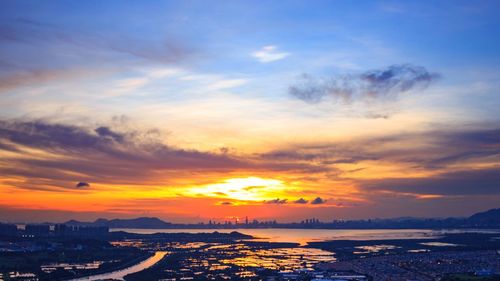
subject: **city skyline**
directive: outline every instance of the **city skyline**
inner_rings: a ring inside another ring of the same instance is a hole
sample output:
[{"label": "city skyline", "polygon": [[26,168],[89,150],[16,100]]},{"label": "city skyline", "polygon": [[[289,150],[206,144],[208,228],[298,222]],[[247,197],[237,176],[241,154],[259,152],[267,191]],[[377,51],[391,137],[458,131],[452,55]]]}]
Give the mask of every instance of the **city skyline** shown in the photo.
[{"label": "city skyline", "polygon": [[358,1],[290,1],[285,4],[271,1],[217,1],[208,7],[203,1],[5,1],[0,4],[0,202],[0,221],[63,222],[72,219],[91,221],[101,218],[157,217],[170,222],[224,221],[233,218],[291,222],[313,217],[320,220],[413,217],[465,217],[481,211],[500,207],[500,93],[500,32],[498,15],[500,4],[496,1]]}]

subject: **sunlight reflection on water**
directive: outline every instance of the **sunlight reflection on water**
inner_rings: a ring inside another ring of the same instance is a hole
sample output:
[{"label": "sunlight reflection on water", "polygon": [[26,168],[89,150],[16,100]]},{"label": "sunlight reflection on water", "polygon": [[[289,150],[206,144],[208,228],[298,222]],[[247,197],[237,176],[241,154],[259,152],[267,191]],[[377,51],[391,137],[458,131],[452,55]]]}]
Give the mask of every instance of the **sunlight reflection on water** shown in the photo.
[{"label": "sunlight reflection on water", "polygon": [[447,233],[481,232],[486,233],[499,232],[492,230],[480,230],[468,229],[464,230],[454,229],[437,230],[417,229],[370,229],[366,230],[340,229],[283,229],[277,228],[255,229],[246,229],[242,228],[238,229],[129,229],[111,229],[111,231],[125,231],[131,233],[145,234],[162,233],[211,233],[213,232],[228,233],[235,231],[253,236],[264,241],[275,242],[289,242],[298,243],[306,246],[307,242],[333,240],[377,240],[400,239],[430,239],[437,238]]},{"label": "sunlight reflection on water", "polygon": [[133,266],[124,269],[111,272],[102,274],[85,277],[69,280],[72,281],[88,281],[105,280],[110,279],[123,280],[123,277],[129,274],[137,272],[150,267],[155,264],[163,258],[168,252],[158,251],[151,257]]}]

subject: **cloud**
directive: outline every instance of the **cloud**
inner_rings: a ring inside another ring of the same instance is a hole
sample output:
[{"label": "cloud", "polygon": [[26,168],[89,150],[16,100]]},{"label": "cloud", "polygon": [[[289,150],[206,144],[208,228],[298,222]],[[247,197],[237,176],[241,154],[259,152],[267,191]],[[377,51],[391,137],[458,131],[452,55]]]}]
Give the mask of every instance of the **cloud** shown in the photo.
[{"label": "cloud", "polygon": [[335,142],[299,144],[261,154],[261,158],[271,161],[289,161],[315,163],[320,163],[324,165],[349,164],[357,164],[367,161],[381,161],[393,163],[410,164],[417,168],[432,170],[445,169],[447,166],[470,162],[482,161],[482,159],[493,159],[500,156],[500,129],[492,128],[482,128],[481,124],[472,129],[468,128],[459,129],[443,128],[439,127],[435,129],[416,133],[405,133],[369,138],[359,138],[346,142]]},{"label": "cloud", "polygon": [[264,201],[264,203],[269,204],[286,204],[288,200],[289,199],[282,199],[276,198],[278,199]]},{"label": "cloud", "polygon": [[124,141],[125,137],[124,135],[114,132],[109,128],[107,127],[98,127],[95,131],[99,136],[104,137],[108,137],[119,143],[121,143]]},{"label": "cloud", "polygon": [[[130,130],[124,125],[119,129],[109,126],[79,126],[49,122],[45,120],[19,120],[0,120],[0,154],[5,151],[12,154],[8,157],[0,157],[0,174],[6,178],[23,178],[25,181],[10,181],[10,185],[20,188],[38,190],[49,190],[66,189],[70,186],[74,186],[74,175],[78,174],[80,181],[104,184],[153,185],[165,185],[168,181],[184,177],[194,180],[195,175],[199,175],[200,179],[211,173],[224,173],[236,171],[273,171],[311,174],[323,171],[323,168],[305,163],[298,163],[294,161],[276,161],[229,153],[209,152],[173,147],[164,143],[165,136],[157,130],[146,129],[142,130]],[[252,185],[248,190],[262,187]]]},{"label": "cloud", "polygon": [[156,62],[169,63],[176,62],[190,54],[192,50],[174,38],[165,38],[156,41],[144,39],[128,38],[122,35],[98,33],[94,31],[84,31],[80,30],[76,32],[65,27],[27,19],[19,19],[5,22],[0,30],[0,42],[12,42],[28,44],[44,47],[44,44],[53,44],[51,45],[63,44],[95,51],[107,51],[115,53],[120,53],[143,59],[150,60]]},{"label": "cloud", "polygon": [[383,69],[370,70],[359,74],[350,74],[318,79],[307,74],[302,75],[302,81],[289,87],[289,94],[294,97],[309,103],[318,103],[328,99],[338,102],[350,103],[354,100],[367,99],[385,100],[397,98],[400,94],[417,89],[424,89],[439,78],[440,74],[429,72],[425,67],[408,64],[392,65]]},{"label": "cloud", "polygon": [[57,80],[76,79],[84,77],[88,77],[104,72],[100,70],[96,70],[92,71],[84,68],[69,68],[63,67],[59,69],[45,68],[46,67],[38,68],[29,67],[25,68],[18,68],[11,68],[11,70],[0,73],[0,91],[4,91],[13,89],[24,86],[37,85]]},{"label": "cloud", "polygon": [[86,182],[78,182],[75,187],[78,188],[86,188],[90,187],[90,184]]},{"label": "cloud", "polygon": [[[360,189],[364,195],[373,192],[390,192],[422,199],[437,199],[445,196],[500,195],[498,184],[500,180],[500,129],[490,128],[491,124],[476,124],[466,128],[452,128],[436,125],[426,131],[411,133],[405,133],[367,138],[359,138],[343,142],[330,142],[299,144],[262,154],[261,158],[277,161],[294,161],[302,163],[309,163],[331,168],[329,175],[339,181],[344,181]],[[362,170],[368,173],[373,170],[377,173],[378,165],[390,167],[391,175],[376,179],[367,179],[359,178],[353,173]],[[340,168],[342,164],[356,165],[356,169]],[[414,177],[420,173],[425,176]]]},{"label": "cloud", "polygon": [[[94,129],[62,124],[54,124],[39,120],[33,121],[0,121],[0,144],[10,144],[0,146],[0,150],[6,150],[13,151],[12,146],[23,156],[0,160],[0,174],[15,177],[21,176],[31,179],[44,179],[56,186],[69,186],[64,182],[73,181],[72,174],[77,173],[86,176],[85,180],[94,182],[123,183],[139,183],[155,172],[162,170],[168,175],[168,171],[197,170],[231,170],[251,166],[229,156],[199,151],[173,148],[162,143],[155,133],[151,135],[150,131],[137,131],[117,132],[106,126],[101,126]],[[25,157],[32,150],[43,151],[45,155],[59,157]],[[27,181],[22,186],[29,188],[34,187]]]},{"label": "cloud", "polygon": [[249,191],[259,189],[264,189],[268,186],[248,186],[242,189],[245,189],[243,190]]},{"label": "cloud", "polygon": [[228,89],[234,88],[243,85],[248,81],[244,79],[222,79],[224,80],[217,81],[211,84],[206,86],[206,89],[212,91]]},{"label": "cloud", "polygon": [[389,119],[391,115],[384,113],[369,112],[365,114],[364,117],[368,119]]},{"label": "cloud", "polygon": [[294,201],[294,203],[299,204],[307,204],[308,202],[308,200],[303,199],[305,198],[301,198],[299,199]]},{"label": "cloud", "polygon": [[[122,34],[108,34],[80,29],[76,31],[66,27],[25,19],[0,21],[0,42],[3,48],[0,54],[0,91],[10,90],[23,86],[31,86],[52,81],[63,81],[112,73],[118,71],[131,63],[151,63],[174,64],[188,60],[194,52],[192,48],[180,42],[175,38],[130,38]],[[117,68],[117,63],[122,64]]]},{"label": "cloud", "polygon": [[372,180],[368,180],[359,182],[360,188],[367,192],[382,191],[386,191],[403,194],[427,195],[432,193],[437,199],[441,195],[445,196],[448,195],[456,196],[471,195],[500,195],[500,190],[499,186],[500,180],[500,166],[495,167],[480,169],[462,170],[440,173],[436,175],[423,178],[396,178]]},{"label": "cloud", "polygon": [[314,205],[321,204],[322,204],[326,202],[326,200],[321,199],[323,198],[317,197],[313,200],[312,200],[310,204],[316,204]]},{"label": "cloud", "polygon": [[259,51],[257,51],[250,54],[260,62],[263,63],[267,63],[284,59],[285,58],[290,55],[290,53],[284,52],[279,52],[277,46],[271,45],[270,45],[262,47]]}]

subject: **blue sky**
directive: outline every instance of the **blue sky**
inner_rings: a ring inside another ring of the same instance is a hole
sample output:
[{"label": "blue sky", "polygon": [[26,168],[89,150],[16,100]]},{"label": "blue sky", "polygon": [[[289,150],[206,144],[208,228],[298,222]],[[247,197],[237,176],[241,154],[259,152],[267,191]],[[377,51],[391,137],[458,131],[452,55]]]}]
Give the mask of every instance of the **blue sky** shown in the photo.
[{"label": "blue sky", "polygon": [[[188,205],[197,195],[189,194],[188,184],[210,189],[247,178],[282,184],[276,195],[292,194],[289,202],[305,197],[326,199],[327,207],[340,216],[390,215],[382,196],[391,193],[401,206],[413,206],[407,215],[432,215],[441,207],[451,215],[462,215],[461,203],[470,202],[478,210],[488,194],[487,206],[494,207],[500,191],[492,187],[499,175],[489,171],[499,168],[498,132],[500,100],[498,92],[500,84],[500,2],[493,1],[212,1],[2,1],[0,8],[0,154],[5,154],[0,166],[7,175],[0,184],[19,192],[19,204],[0,203],[5,208],[22,208],[29,199],[22,191],[34,189],[40,179],[46,188],[65,195],[73,179],[48,175],[45,171],[33,174],[6,168],[19,165],[20,169],[34,170],[24,159],[37,156],[48,160],[65,155],[82,158],[81,151],[96,149],[106,160],[88,157],[87,162],[117,164],[116,154],[93,147],[76,148],[58,140],[61,129],[102,138],[116,142],[113,150],[131,150],[141,159],[151,153],[151,147],[166,147],[168,151],[193,151],[192,168],[170,180],[143,170],[135,179],[120,180],[120,171],[104,176],[79,165],[58,165],[57,173],[76,175],[74,181],[92,181],[90,195],[99,197],[119,183],[132,194],[131,206],[154,195],[144,191],[153,188],[166,200],[179,200]],[[419,192],[412,187],[423,182],[439,190],[439,184],[453,185],[459,172],[473,169],[479,176],[490,175],[489,188],[472,195],[466,192]],[[242,210],[257,200],[237,195],[226,197],[234,206],[207,199],[215,217],[230,213],[243,215]],[[51,135],[55,140],[39,143],[21,140],[16,125],[23,133],[37,135],[30,129],[34,125],[42,140]],[[280,206],[273,212],[287,219],[295,218],[299,209]],[[141,166],[163,163],[159,169],[169,175],[178,169],[160,159],[149,160]],[[216,161],[214,169],[197,166],[197,157]],[[94,209],[100,214],[113,212],[111,196],[109,203]],[[96,127],[105,127],[116,134],[95,132]],[[226,158],[239,164],[230,170],[225,164]],[[369,139],[379,142],[380,147],[370,147]],[[381,197],[368,196],[370,189]],[[316,207],[309,212],[326,213]],[[46,144],[61,144],[59,150]],[[267,198],[265,194],[256,194],[254,198]],[[44,194],[48,203],[53,193]],[[308,194],[317,187],[319,194]],[[202,178],[200,168],[210,180]],[[333,152],[332,146],[345,150]],[[181,213],[187,218],[197,214]],[[62,207],[54,211],[72,211]],[[158,211],[153,203],[150,212]],[[26,184],[16,183],[21,178]]]}]

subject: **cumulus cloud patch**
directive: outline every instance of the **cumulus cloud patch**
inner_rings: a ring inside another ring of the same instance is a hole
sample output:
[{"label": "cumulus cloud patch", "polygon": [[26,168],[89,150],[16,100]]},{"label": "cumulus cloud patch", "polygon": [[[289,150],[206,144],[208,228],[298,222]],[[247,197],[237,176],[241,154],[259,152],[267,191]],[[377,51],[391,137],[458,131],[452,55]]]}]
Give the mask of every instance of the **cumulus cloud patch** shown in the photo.
[{"label": "cumulus cloud patch", "polygon": [[99,136],[104,137],[108,137],[120,143],[123,142],[125,137],[121,134],[114,132],[109,128],[107,127],[98,127],[95,131]]},{"label": "cumulus cloud patch", "polygon": [[269,204],[286,204],[288,200],[289,199],[282,199],[276,198],[276,199],[264,201],[264,203]]},{"label": "cumulus cloud patch", "polygon": [[350,103],[355,100],[364,99],[375,99],[380,100],[397,98],[401,94],[418,89],[424,89],[439,78],[439,74],[428,71],[425,67],[408,64],[403,64],[399,65],[392,65],[385,68],[372,70],[357,74],[340,75],[326,78],[317,78],[307,74],[304,74],[299,82],[289,87],[289,94],[294,97],[309,103],[318,103],[328,99],[338,102]]},{"label": "cumulus cloud patch", "polygon": [[290,53],[284,52],[280,52],[277,47],[277,46],[272,45],[268,45],[263,47],[259,50],[251,54],[252,56],[262,63],[267,63],[284,59],[290,55]]},{"label": "cumulus cloud patch", "polygon": [[77,188],[86,188],[90,187],[90,184],[86,182],[79,182],[74,186]]},{"label": "cumulus cloud patch", "polygon": [[294,203],[299,204],[307,204],[308,202],[309,201],[303,198],[301,198],[299,199],[294,201]]},{"label": "cumulus cloud patch", "polygon": [[322,204],[326,202],[327,201],[319,197],[317,197],[313,200],[312,200],[310,204],[315,204],[313,205]]}]

